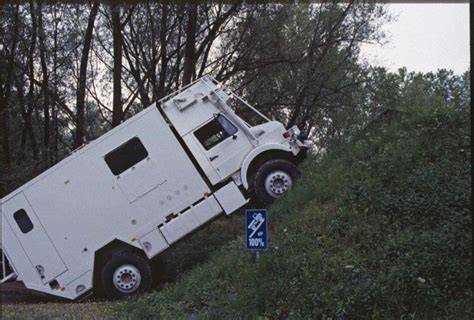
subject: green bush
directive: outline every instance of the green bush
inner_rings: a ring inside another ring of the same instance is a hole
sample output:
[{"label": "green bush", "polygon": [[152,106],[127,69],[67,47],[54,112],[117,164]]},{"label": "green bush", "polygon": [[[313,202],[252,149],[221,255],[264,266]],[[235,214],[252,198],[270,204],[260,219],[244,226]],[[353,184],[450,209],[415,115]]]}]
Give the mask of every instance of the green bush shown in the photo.
[{"label": "green bush", "polygon": [[369,318],[384,319],[438,318],[469,319],[473,317],[470,263],[471,220],[470,209],[470,160],[468,110],[431,107],[405,110],[389,123],[384,121],[369,127],[351,140],[333,148],[321,159],[308,159],[302,168],[304,175],[291,193],[270,207],[270,249],[262,254],[259,263],[255,263],[253,254],[244,251],[242,234],[212,253],[210,260],[181,275],[177,281],[134,301],[127,301],[121,305],[122,314],[129,318],[198,319],[365,319]]}]

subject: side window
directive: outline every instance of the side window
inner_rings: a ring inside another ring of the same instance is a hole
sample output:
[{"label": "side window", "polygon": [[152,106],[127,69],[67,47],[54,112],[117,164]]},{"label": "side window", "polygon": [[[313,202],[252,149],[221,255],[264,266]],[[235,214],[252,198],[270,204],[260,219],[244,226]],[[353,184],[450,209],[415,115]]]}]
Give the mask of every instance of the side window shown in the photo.
[{"label": "side window", "polygon": [[220,114],[208,123],[194,132],[194,134],[199,141],[204,147],[207,151],[230,136],[235,134],[237,132],[237,128],[228,120]]},{"label": "side window", "polygon": [[21,231],[25,234],[32,230],[33,228],[33,224],[29,217],[24,209],[20,209],[13,214],[13,216]]},{"label": "side window", "polygon": [[131,167],[147,157],[148,153],[146,149],[138,137],[134,137],[123,144],[117,148],[110,152],[105,156],[105,160],[110,169],[114,175],[118,175],[125,171]]}]

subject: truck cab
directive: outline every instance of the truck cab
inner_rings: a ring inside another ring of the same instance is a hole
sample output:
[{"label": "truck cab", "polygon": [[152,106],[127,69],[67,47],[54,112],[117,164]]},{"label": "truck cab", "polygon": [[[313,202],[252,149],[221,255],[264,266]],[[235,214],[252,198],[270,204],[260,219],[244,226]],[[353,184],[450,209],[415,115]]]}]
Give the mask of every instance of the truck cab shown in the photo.
[{"label": "truck cab", "polygon": [[[222,214],[231,214],[246,204],[250,198],[255,198],[263,205],[269,204],[290,190],[298,174],[297,165],[305,155],[309,142],[296,127],[286,130],[281,123],[269,119],[211,77],[204,77],[163,98],[98,138],[76,149],[66,158],[1,199],[1,229],[2,283],[13,280],[22,281],[27,288],[73,300],[84,296],[96,289],[111,297],[126,297],[142,293],[151,287],[153,276],[150,261],[192,232]],[[251,117],[238,116],[246,113]]]},{"label": "truck cab", "polygon": [[[165,98],[160,102],[160,106],[169,121],[189,149],[211,184],[216,185],[230,178],[244,190],[251,192],[263,203],[268,204],[280,197],[291,188],[297,172],[296,165],[303,159],[309,146],[309,141],[302,135],[297,127],[286,130],[282,123],[269,119],[235,94],[225,92],[225,88],[221,84],[211,77],[204,77],[196,82]],[[246,109],[247,113],[257,119],[257,125],[252,126],[235,112],[239,103],[241,109]]]}]

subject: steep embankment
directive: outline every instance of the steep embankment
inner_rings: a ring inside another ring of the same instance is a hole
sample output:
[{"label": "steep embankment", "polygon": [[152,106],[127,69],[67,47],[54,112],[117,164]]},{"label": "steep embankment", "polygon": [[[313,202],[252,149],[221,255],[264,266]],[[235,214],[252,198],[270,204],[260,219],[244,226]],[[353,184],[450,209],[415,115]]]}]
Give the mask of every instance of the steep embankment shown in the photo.
[{"label": "steep embankment", "polygon": [[470,267],[471,221],[469,204],[470,194],[470,162],[468,110],[426,108],[404,111],[389,123],[383,122],[372,125],[349,142],[334,148],[321,160],[309,159],[302,169],[304,173],[296,188],[287,196],[270,207],[270,249],[262,255],[259,263],[254,263],[254,256],[244,250],[242,237],[228,243],[214,254],[209,261],[182,275],[175,283],[141,298],[120,305],[124,316],[136,318],[229,318],[323,318],[327,317],[370,318],[469,318],[473,317]]}]

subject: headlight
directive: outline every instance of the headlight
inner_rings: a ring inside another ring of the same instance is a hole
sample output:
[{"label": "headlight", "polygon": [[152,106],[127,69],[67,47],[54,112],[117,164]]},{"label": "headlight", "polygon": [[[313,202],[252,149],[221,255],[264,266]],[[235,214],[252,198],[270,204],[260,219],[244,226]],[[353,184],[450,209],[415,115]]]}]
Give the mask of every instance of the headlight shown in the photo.
[{"label": "headlight", "polygon": [[297,137],[300,133],[300,131],[297,126],[293,126],[284,133],[283,132],[283,137],[287,139],[288,138],[292,138],[292,139]]}]

